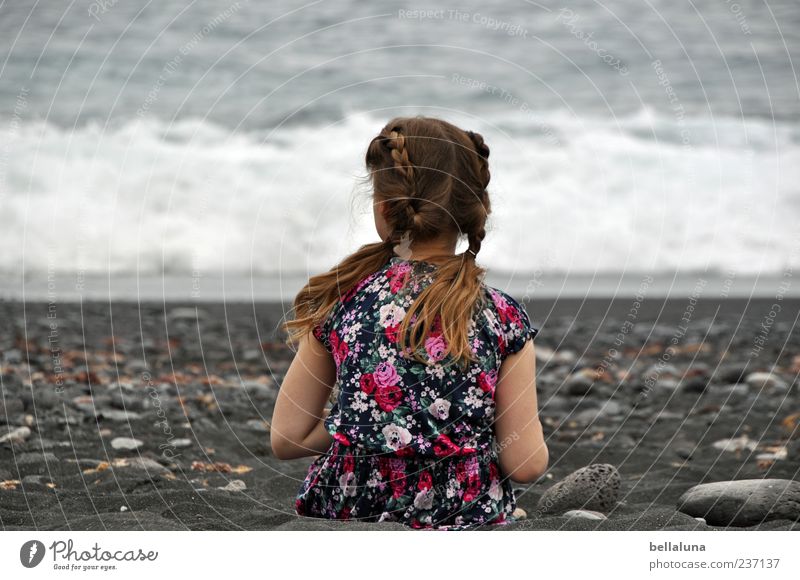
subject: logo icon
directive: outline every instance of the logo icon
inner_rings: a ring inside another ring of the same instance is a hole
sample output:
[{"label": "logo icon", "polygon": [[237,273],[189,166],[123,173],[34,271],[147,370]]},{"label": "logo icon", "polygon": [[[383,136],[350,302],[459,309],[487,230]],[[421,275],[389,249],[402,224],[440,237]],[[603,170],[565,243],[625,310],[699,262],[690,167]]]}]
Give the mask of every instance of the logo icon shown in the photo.
[{"label": "logo icon", "polygon": [[23,566],[27,568],[33,568],[40,564],[45,555],[45,547],[43,543],[37,540],[30,540],[23,544],[20,550],[20,560]]}]

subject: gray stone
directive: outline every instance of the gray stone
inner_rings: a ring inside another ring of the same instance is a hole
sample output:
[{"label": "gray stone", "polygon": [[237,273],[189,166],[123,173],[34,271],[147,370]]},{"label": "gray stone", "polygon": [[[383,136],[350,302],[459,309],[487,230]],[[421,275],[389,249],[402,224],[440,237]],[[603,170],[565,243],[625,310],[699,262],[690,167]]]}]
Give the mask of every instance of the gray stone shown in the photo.
[{"label": "gray stone", "polygon": [[732,452],[751,451],[756,449],[757,445],[757,441],[751,440],[746,434],[736,438],[724,439],[716,441],[711,445],[716,449],[721,451]]},{"label": "gray stone", "polygon": [[0,438],[0,443],[6,443],[4,442],[15,443],[20,443],[25,441],[31,435],[31,431],[29,427],[25,426],[21,426],[11,430]]},{"label": "gray stone", "polygon": [[590,510],[582,510],[578,509],[576,510],[570,510],[562,514],[562,517],[571,518],[575,518],[593,520],[604,520],[608,518],[605,515],[599,512]]},{"label": "gray stone", "polygon": [[677,510],[694,517],[703,517],[709,525],[720,526],[753,526],[765,521],[781,519],[796,520],[800,519],[800,482],[783,479],[752,479],[746,480],[717,482],[697,485],[689,489],[678,499]]},{"label": "gray stone", "polygon": [[730,364],[721,365],[715,374],[715,378],[724,383],[741,383],[747,374],[747,364],[732,363]]},{"label": "gray stone", "polygon": [[111,442],[112,448],[119,450],[134,450],[142,446],[143,442],[140,440],[132,438],[116,437]]},{"label": "gray stone", "polygon": [[21,466],[42,463],[54,463],[58,462],[58,458],[53,453],[49,452],[39,453],[41,452],[30,452],[17,455],[15,459],[17,465]]},{"label": "gray stone", "polygon": [[151,474],[163,474],[170,473],[169,469],[152,459],[145,457],[131,457],[126,459],[128,465],[124,467],[143,470]]},{"label": "gray stone", "polygon": [[746,377],[745,381],[751,388],[758,389],[765,389],[785,391],[789,389],[788,384],[773,373],[765,372],[755,372],[750,374]]},{"label": "gray stone", "polygon": [[133,420],[137,420],[141,418],[140,414],[132,411],[127,411],[112,409],[102,409],[97,412],[97,417],[100,418],[116,422],[129,422]]},{"label": "gray stone", "polygon": [[243,491],[246,489],[246,485],[244,481],[240,480],[232,480],[226,485],[218,488],[225,491],[230,491],[234,492]]},{"label": "gray stone", "polygon": [[246,424],[249,430],[254,431],[261,433],[270,433],[270,427],[269,423],[263,420],[258,419],[247,420]]},{"label": "gray stone", "polygon": [[576,373],[567,378],[565,384],[565,388],[568,395],[575,396],[583,396],[589,393],[594,383],[593,379],[587,375],[582,373]]},{"label": "gray stone", "polygon": [[541,514],[560,514],[572,509],[591,510],[605,513],[615,507],[618,501],[620,485],[620,476],[616,468],[609,464],[593,464],[577,470],[544,492],[537,505],[537,511]]}]

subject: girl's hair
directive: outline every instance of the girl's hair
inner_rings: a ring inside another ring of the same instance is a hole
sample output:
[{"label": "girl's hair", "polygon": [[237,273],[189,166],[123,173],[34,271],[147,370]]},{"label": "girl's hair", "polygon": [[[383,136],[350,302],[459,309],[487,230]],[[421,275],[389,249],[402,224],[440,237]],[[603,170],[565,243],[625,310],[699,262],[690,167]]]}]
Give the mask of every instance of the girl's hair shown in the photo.
[{"label": "girl's hair", "polygon": [[361,280],[382,268],[394,254],[394,248],[407,231],[413,241],[427,241],[444,234],[466,236],[469,245],[465,252],[449,257],[435,269],[432,282],[417,296],[398,329],[400,349],[410,348],[416,359],[426,363],[421,347],[431,331],[441,331],[447,346],[446,353],[462,364],[475,359],[468,338],[470,321],[483,296],[481,283],[484,272],[475,261],[486,233],[485,226],[490,207],[487,187],[491,177],[488,166],[489,149],[480,135],[435,118],[414,117],[392,119],[370,143],[365,161],[373,187],[373,203],[385,205],[384,217],[392,232],[384,241],[365,245],[326,273],[312,277],[294,300],[295,319],[285,323],[290,342],[299,339],[323,321],[336,305]]}]

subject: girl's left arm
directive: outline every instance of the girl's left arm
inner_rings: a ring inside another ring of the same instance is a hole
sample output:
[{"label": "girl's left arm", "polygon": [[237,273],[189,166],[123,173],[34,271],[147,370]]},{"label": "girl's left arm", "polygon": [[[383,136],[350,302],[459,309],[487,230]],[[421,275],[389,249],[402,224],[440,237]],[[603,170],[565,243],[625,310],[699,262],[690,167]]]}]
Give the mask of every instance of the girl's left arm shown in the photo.
[{"label": "girl's left arm", "polygon": [[300,341],[297,353],[287,372],[278,395],[271,425],[271,444],[274,455],[280,459],[291,459],[320,454],[327,451],[333,440],[324,425],[324,408],[329,398],[336,379],[336,368],[332,356],[317,339],[309,333]]}]

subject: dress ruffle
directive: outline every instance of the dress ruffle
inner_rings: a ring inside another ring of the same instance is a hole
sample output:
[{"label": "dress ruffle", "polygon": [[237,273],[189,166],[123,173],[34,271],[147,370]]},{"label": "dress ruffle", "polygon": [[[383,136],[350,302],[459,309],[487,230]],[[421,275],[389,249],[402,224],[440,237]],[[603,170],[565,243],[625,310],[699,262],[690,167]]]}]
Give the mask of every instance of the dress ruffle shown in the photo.
[{"label": "dress ruffle", "polygon": [[501,479],[496,455],[491,450],[479,450],[474,453],[440,458],[420,457],[400,457],[395,454],[376,454],[348,447],[335,440],[328,453],[316,458],[311,465],[296,500],[296,512],[302,516],[330,519],[376,522],[386,521],[397,522],[410,527],[449,530],[475,529],[483,526],[509,523],[516,506],[514,494],[509,481]]}]

